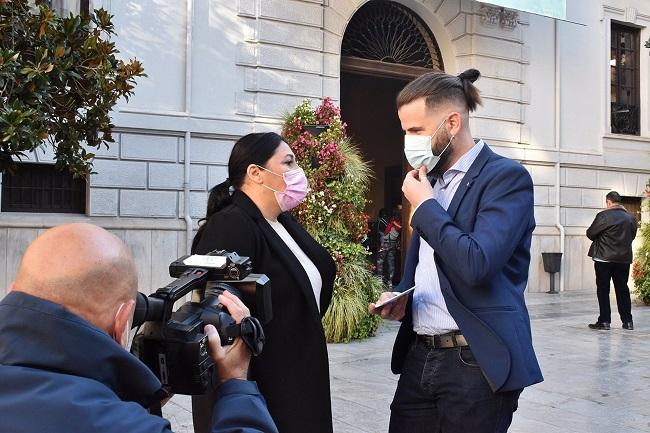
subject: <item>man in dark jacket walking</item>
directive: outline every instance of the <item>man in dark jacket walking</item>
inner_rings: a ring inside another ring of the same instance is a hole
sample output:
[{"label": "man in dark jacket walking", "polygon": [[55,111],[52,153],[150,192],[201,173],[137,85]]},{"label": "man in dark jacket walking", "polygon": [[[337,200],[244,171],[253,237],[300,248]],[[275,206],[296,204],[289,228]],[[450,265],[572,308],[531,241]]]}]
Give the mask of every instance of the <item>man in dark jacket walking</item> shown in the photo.
[{"label": "man in dark jacket walking", "polygon": [[600,314],[596,322],[588,325],[590,329],[609,330],[611,321],[611,312],[609,296],[611,279],[614,285],[618,309],[623,329],[633,330],[630,295],[627,283],[633,255],[631,246],[637,231],[637,223],[635,219],[621,204],[621,197],[616,191],[611,191],[606,196],[606,209],[598,213],[595,219],[586,232],[587,237],[593,241],[588,253],[594,262],[598,298]]},{"label": "man in dark jacket walking", "polygon": [[[98,227],[87,224],[68,224],[48,230],[31,244],[24,255],[15,280],[0,305],[0,431],[15,433],[53,432],[88,433],[171,433],[169,421],[148,412],[146,408],[158,403],[163,395],[160,382],[148,368],[126,350],[137,290],[137,275],[133,259],[123,243],[115,236]],[[204,331],[208,334],[210,353],[218,368],[220,382],[211,431],[215,433],[241,433],[278,432],[254,383],[246,380],[250,354],[240,339],[227,348],[222,347],[216,329],[209,324]],[[222,296],[218,299],[238,322],[249,314],[247,308],[235,296]]]}]

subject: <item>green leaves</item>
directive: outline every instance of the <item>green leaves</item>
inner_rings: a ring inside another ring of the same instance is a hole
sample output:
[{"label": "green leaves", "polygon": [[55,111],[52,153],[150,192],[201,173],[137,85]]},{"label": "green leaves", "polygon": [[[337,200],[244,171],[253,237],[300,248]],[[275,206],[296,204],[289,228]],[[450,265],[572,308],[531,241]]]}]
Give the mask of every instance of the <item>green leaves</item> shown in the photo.
[{"label": "green leaves", "polygon": [[[368,314],[367,304],[378,299],[382,284],[381,280],[371,273],[368,258],[369,252],[361,242],[367,236],[368,217],[364,212],[367,203],[366,196],[373,173],[368,163],[364,160],[360,151],[348,138],[338,109],[328,97],[315,109],[308,100],[298,105],[292,113],[286,116],[282,134],[292,149],[300,166],[304,169],[310,184],[310,191],[303,203],[294,210],[294,215],[316,240],[327,249],[337,263],[337,271],[332,302],[323,320],[324,330],[328,342],[346,342],[356,338],[366,338],[377,330],[380,318]],[[311,135],[309,125],[327,126],[318,136]]]},{"label": "green leaves", "polygon": [[[632,268],[632,275],[635,285],[635,293],[643,303],[650,306],[650,223],[641,223],[638,237],[642,240],[636,252],[635,259]],[[650,198],[645,198],[643,204],[646,210],[650,207]]]},{"label": "green leaves", "polygon": [[33,11],[28,0],[13,0],[9,2],[0,1],[0,171],[15,169],[13,158],[34,150],[39,146],[48,145],[53,146],[58,168],[66,168],[76,176],[86,176],[91,173],[94,153],[86,151],[86,147],[100,147],[112,142],[110,112],[118,101],[133,94],[137,78],[146,76],[141,62],[133,59],[127,63],[117,58],[118,51],[108,37],[115,32],[111,15],[105,10],[96,10],[88,17],[74,16],[60,17],[41,2],[37,2],[37,9]]}]

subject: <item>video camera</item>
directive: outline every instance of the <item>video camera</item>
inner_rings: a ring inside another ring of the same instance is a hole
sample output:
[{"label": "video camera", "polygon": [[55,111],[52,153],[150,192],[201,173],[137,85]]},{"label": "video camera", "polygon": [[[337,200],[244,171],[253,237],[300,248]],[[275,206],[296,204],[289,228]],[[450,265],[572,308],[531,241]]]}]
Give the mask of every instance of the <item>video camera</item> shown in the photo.
[{"label": "video camera", "polygon": [[[184,256],[171,263],[169,269],[171,276],[177,279],[149,296],[138,293],[132,328],[144,326],[143,331],[137,334],[130,350],[153,371],[168,392],[191,395],[205,394],[216,387],[215,366],[209,354],[207,335],[203,334],[204,325],[211,324],[217,329],[223,345],[231,344],[240,336],[256,357],[263,350],[264,334],[260,321],[267,324],[272,318],[270,283],[268,277],[262,274],[251,274],[252,266],[250,259],[230,252],[216,250],[204,255]],[[251,311],[251,315],[238,325],[217,298],[223,291],[228,291],[239,297]],[[184,303],[177,311],[173,312],[174,303],[192,291],[192,301]]]}]

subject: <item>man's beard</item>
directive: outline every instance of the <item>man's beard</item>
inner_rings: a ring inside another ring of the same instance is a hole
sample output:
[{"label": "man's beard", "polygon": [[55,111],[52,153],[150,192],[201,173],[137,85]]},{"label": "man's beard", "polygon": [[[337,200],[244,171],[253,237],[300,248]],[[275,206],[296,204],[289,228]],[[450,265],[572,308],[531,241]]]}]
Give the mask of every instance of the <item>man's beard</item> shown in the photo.
[{"label": "man's beard", "polygon": [[[443,151],[439,154],[440,159],[436,166],[433,170],[432,173],[437,177],[441,176],[448,167],[446,167],[448,161],[450,157],[453,152],[453,140],[451,134],[445,129],[446,134],[442,137],[437,137],[435,145],[432,149]],[[450,145],[447,147],[448,143]]]}]

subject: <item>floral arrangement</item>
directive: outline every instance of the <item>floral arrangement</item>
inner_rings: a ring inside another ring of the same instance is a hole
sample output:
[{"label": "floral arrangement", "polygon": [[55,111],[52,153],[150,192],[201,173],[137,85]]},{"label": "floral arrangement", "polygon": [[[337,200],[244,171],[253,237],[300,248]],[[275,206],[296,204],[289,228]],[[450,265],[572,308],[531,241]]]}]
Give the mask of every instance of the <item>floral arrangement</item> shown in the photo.
[{"label": "floral arrangement", "polygon": [[323,320],[326,337],[329,342],[341,342],[373,335],[379,323],[377,316],[370,316],[367,311],[367,304],[377,299],[381,290],[381,281],[372,274],[367,257],[369,252],[361,243],[366,239],[368,228],[368,215],[364,213],[366,202],[365,198],[372,175],[369,165],[363,159],[359,151],[351,142],[346,133],[346,125],[342,122],[339,109],[330,98],[326,99],[315,109],[309,99],[298,105],[292,113],[286,116],[282,134],[296,156],[298,163],[305,172],[310,182],[310,190],[304,202],[293,211],[296,218],[331,254],[337,264],[337,274],[332,302]]},{"label": "floral arrangement", "polygon": [[[647,305],[650,305],[650,223],[643,223],[640,230],[641,244],[637,252],[632,268],[632,275],[635,285],[635,292],[639,299]],[[644,193],[645,197],[645,206],[650,206],[650,180]]]}]

